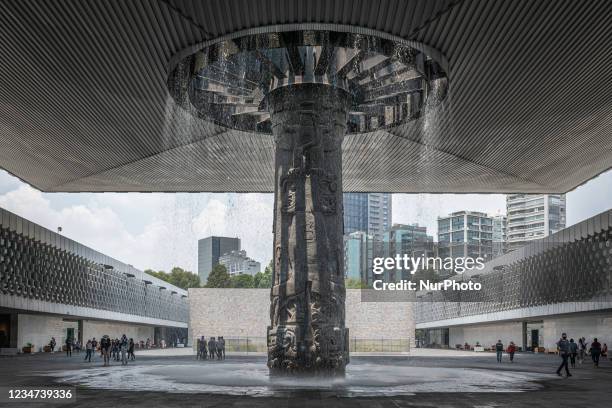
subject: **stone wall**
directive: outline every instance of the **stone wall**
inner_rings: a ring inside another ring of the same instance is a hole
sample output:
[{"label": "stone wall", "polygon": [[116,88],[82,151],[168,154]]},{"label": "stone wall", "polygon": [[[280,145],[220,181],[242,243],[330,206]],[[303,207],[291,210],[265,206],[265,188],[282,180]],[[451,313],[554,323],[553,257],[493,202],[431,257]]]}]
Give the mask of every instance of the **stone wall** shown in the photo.
[{"label": "stone wall", "polygon": [[[34,351],[41,351],[41,348],[50,343],[51,337],[55,337],[57,345],[55,349],[60,348],[65,340],[66,327],[65,323],[73,323],[71,322],[64,322],[61,317],[41,315],[18,314],[18,324],[17,329],[18,333],[17,346],[19,350],[28,343],[34,344]],[[68,327],[77,327],[78,323],[74,322],[74,326]]]},{"label": "stone wall", "polygon": [[112,338],[120,338],[124,333],[129,338],[133,338],[136,343],[141,340],[146,341],[148,337],[153,342],[154,334],[154,327],[150,326],[111,322],[85,320],[83,322],[83,341],[85,342],[94,337],[99,341],[104,334],[108,335]]},{"label": "stone wall", "polygon": [[522,322],[502,322],[502,323],[455,327],[449,327],[449,347],[454,349],[456,344],[462,344],[467,343],[473,346],[478,342],[485,347],[493,346],[499,338],[505,346],[512,341],[518,346],[522,346]]},{"label": "stone wall", "polygon": [[[260,338],[265,339],[267,327],[270,323],[269,307],[270,303],[270,291],[266,289],[202,289],[189,289],[190,322],[189,331],[190,344],[195,344],[194,339],[202,335],[206,337],[223,335],[225,338],[240,337]],[[414,322],[411,302],[361,302],[361,290],[348,288],[346,298],[346,325],[349,329],[350,339],[410,339],[411,344],[414,344]]]}]

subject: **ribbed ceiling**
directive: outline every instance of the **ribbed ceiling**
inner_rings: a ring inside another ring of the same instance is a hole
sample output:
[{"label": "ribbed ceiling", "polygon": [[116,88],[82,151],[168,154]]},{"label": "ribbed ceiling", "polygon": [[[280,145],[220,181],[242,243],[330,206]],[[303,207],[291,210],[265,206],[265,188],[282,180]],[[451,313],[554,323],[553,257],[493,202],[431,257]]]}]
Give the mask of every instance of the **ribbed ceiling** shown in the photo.
[{"label": "ribbed ceiling", "polygon": [[450,92],[442,110],[396,129],[347,136],[344,145],[344,191],[435,192],[565,192],[612,167],[612,2],[604,0],[562,1],[433,1],[365,0],[327,1],[249,0],[181,1],[177,0],[83,1],[1,0],[0,5],[0,166],[43,191],[271,191],[273,187],[273,145],[271,137],[227,130],[188,116],[169,96],[166,83],[171,58],[190,46],[241,30],[275,24],[320,23],[362,26],[423,43],[442,52],[449,64]]}]

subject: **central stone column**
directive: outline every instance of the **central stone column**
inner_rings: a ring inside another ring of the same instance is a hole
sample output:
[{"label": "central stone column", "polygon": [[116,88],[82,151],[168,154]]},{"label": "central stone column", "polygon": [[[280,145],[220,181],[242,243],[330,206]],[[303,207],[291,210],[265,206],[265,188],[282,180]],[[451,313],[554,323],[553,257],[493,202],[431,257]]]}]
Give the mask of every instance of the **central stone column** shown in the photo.
[{"label": "central stone column", "polygon": [[305,372],[322,373],[342,373],[349,361],[348,342],[348,330],[345,326],[345,304],[343,230],[342,169],[341,145],[346,130],[349,95],[343,90],[324,84],[302,84],[278,88],[270,93],[267,100],[275,142],[274,268],[271,295],[271,324],[268,328],[268,366],[272,372],[287,373]]}]

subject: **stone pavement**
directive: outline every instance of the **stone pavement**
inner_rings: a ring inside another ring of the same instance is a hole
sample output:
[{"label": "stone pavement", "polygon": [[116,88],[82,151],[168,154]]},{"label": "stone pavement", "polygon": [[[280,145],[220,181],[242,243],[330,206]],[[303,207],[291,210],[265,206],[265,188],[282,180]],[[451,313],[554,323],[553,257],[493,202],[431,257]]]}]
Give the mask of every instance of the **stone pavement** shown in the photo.
[{"label": "stone pavement", "polygon": [[[233,373],[229,380],[237,383],[264,371],[265,357],[231,355],[223,362],[196,362],[192,355],[174,356],[143,352],[137,354],[137,360],[126,368],[117,363],[104,369],[98,356],[91,364],[82,361],[83,354],[67,358],[63,354],[0,357],[0,384],[13,387],[31,387],[54,384],[63,379],[67,384],[82,383],[77,389],[77,401],[69,404],[55,404],[46,406],[127,407],[179,406],[184,407],[484,407],[610,407],[612,399],[612,362],[605,360],[597,370],[588,361],[574,370],[571,378],[560,378],[553,375],[560,361],[558,357],[550,355],[516,354],[516,363],[510,364],[507,359],[501,364],[495,363],[495,354],[430,350],[413,350],[412,356],[359,356],[352,359],[348,377],[353,382],[363,372],[375,384],[385,384],[385,371],[398,382],[419,391],[395,395],[382,393],[370,396],[359,392],[364,388],[358,384],[348,389],[356,392],[338,392],[334,389],[297,389],[285,388],[271,396],[226,395],[197,391],[198,387],[206,388],[207,376],[225,372]],[[518,389],[528,389],[523,392],[508,392],[512,381],[518,381]],[[6,406],[26,406],[41,407],[45,404],[14,403]],[[108,389],[93,388],[86,383],[100,384],[100,380]],[[247,367],[246,372],[233,371],[233,367]],[[191,387],[189,392],[180,391],[183,384]],[[174,386],[170,393],[162,387]],[[167,376],[173,381],[159,381]],[[456,391],[462,389],[471,390],[467,392]],[[473,392],[474,388],[483,392]]]}]

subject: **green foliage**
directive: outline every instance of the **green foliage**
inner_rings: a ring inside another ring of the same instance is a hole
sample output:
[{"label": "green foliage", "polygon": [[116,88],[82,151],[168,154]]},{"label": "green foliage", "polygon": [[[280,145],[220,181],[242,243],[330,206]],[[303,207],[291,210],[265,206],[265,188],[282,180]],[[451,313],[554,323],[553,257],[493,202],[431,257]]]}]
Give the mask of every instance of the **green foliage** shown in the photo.
[{"label": "green foliage", "polygon": [[231,287],[234,288],[253,288],[254,286],[254,278],[252,275],[246,274],[238,274],[240,275],[235,275],[230,277],[231,283]]},{"label": "green foliage", "polygon": [[195,274],[189,271],[187,271],[179,267],[174,267],[169,274],[163,271],[154,271],[150,269],[145,270],[145,273],[158,278],[167,282],[173,285],[183,289],[194,288],[200,288],[200,281],[199,277]]},{"label": "green foliage", "polygon": [[350,289],[365,289],[368,287],[366,283],[361,281],[360,279],[352,278],[349,278],[345,279],[345,288]]},{"label": "green foliage", "polygon": [[232,287],[232,282],[230,277],[225,266],[220,264],[216,264],[213,268],[208,277],[207,282],[205,287],[210,288],[227,288]]}]

